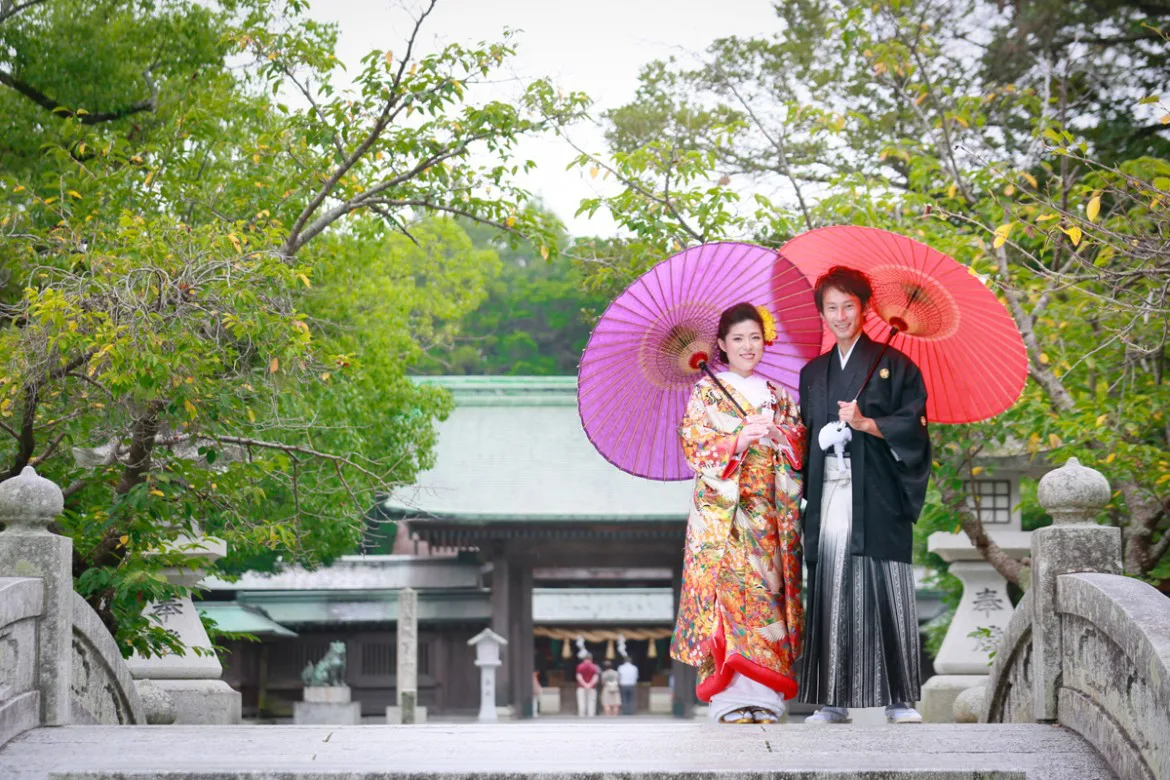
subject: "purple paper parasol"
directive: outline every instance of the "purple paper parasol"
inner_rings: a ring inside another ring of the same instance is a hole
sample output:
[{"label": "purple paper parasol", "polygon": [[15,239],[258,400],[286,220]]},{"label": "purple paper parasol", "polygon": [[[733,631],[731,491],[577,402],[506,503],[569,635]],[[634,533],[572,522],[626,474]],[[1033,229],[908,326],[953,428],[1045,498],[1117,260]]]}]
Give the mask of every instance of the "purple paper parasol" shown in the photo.
[{"label": "purple paper parasol", "polygon": [[797,268],[770,249],[742,243],[713,243],[690,248],[663,261],[639,278],[610,305],[594,329],[581,360],[578,377],[578,407],[585,432],[598,451],[614,465],[637,476],[664,481],[683,480],[694,476],[684,459],[677,432],[691,391],[701,375],[698,358],[706,356],[713,371],[727,368],[717,362],[716,335],[720,314],[740,301],[767,307],[775,317],[777,336],[773,345],[766,348],[756,373],[788,389],[795,398],[800,368],[820,351],[822,326],[808,281]]}]

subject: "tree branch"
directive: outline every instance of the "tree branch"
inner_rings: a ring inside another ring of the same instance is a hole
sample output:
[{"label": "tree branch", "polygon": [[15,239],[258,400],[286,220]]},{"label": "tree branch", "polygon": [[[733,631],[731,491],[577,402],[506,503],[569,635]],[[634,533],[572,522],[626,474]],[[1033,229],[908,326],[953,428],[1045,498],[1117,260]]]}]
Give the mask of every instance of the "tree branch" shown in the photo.
[{"label": "tree branch", "polygon": [[62,431],[49,443],[44,452],[29,460],[29,465],[37,467],[51,456],[69,432],[68,428]]},{"label": "tree branch", "polygon": [[[1125,502],[1129,516],[1129,526],[1125,541],[1124,559],[1126,572],[1137,575],[1143,575],[1154,565],[1161,556],[1153,556],[1153,536],[1156,526],[1164,515],[1161,504],[1151,492],[1133,481],[1123,480],[1118,482],[1118,488]],[[1165,542],[1165,537],[1170,535],[1170,530],[1159,543]]]},{"label": "tree branch", "polygon": [[[814,224],[799,183],[791,168],[784,146],[781,142],[779,136],[775,138],[768,131],[751,106],[729,79],[724,75],[726,87],[738,101],[761,133],[776,151],[778,160],[781,166],[782,172],[792,186],[807,229],[812,231]],[[783,133],[783,124],[779,130]]]},{"label": "tree branch", "polygon": [[592,160],[595,165],[608,171],[624,185],[648,199],[659,204],[669,212],[677,221],[681,229],[691,238],[700,242],[704,240],[702,235],[688,224],[669,199],[658,196],[644,188],[639,182],[624,175],[611,166],[605,163],[593,155],[585,152],[571,140],[565,138],[569,145],[581,154]]},{"label": "tree branch", "polygon": [[82,479],[74,480],[70,485],[62,489],[63,497],[68,498],[80,491],[86,485],[86,481]]},{"label": "tree branch", "polygon": [[1074,401],[1059,379],[1041,363],[1040,356],[1043,351],[1039,345],[1031,319],[1015,292],[1007,282],[1011,278],[1009,265],[1005,248],[1001,246],[994,250],[998,261],[1001,274],[1005,282],[1000,288],[1003,292],[1014,320],[1021,333],[1029,355],[1029,372],[1038,384],[1043,388],[1055,407],[1062,412],[1071,411],[1075,406]]},{"label": "tree branch", "polygon": [[[375,200],[376,196],[390,188],[416,177],[424,171],[445,160],[463,153],[471,143],[491,137],[491,133],[479,133],[464,139],[460,143],[437,152],[420,161],[411,169],[371,187],[355,197],[327,211],[307,226],[303,222],[291,232],[281,251],[285,256],[293,256],[309,241],[325,230],[338,219],[363,207],[368,203]],[[368,144],[362,143],[368,149]]]},{"label": "tree branch", "polygon": [[308,455],[323,460],[350,467],[382,485],[387,484],[381,476],[343,456],[322,452],[311,447],[273,442],[244,437],[205,434],[207,437],[222,443],[236,444],[241,446],[275,450],[284,452]]},{"label": "tree branch", "polygon": [[151,455],[155,444],[160,425],[157,412],[163,407],[161,401],[155,401],[150,404],[145,414],[134,421],[131,437],[131,442],[124,469],[116,490],[117,495],[125,495],[137,485],[143,482],[152,465]]},{"label": "tree branch", "polygon": [[1151,548],[1149,558],[1150,568],[1156,567],[1158,563],[1170,550],[1170,528],[1163,529],[1162,536],[1156,544]]},{"label": "tree branch", "polygon": [[29,0],[23,4],[13,5],[10,0],[4,2],[0,2],[0,25],[12,17],[31,7],[39,5],[47,0]]},{"label": "tree branch", "polygon": [[502,231],[516,233],[516,229],[499,222],[456,207],[439,204],[425,200],[395,200],[379,198],[367,201],[363,204],[372,208],[381,207],[380,213],[389,219],[392,215],[384,208],[389,207],[407,207],[420,208],[448,213],[467,218],[476,222],[496,228]]},{"label": "tree branch", "polygon": [[0,83],[11,88],[47,110],[54,113],[70,117],[79,117],[82,124],[91,125],[119,120],[138,113],[156,110],[158,94],[157,88],[151,79],[149,69],[143,74],[152,92],[151,97],[115,111],[78,113],[76,109],[69,109],[36,88],[17,78],[7,71],[0,70]]},{"label": "tree branch", "polygon": [[35,418],[38,401],[38,391],[39,385],[35,383],[28,383],[24,389],[24,398],[21,421],[21,425],[18,437],[18,449],[7,477],[12,478],[18,476],[33,456],[36,442],[35,437]]}]

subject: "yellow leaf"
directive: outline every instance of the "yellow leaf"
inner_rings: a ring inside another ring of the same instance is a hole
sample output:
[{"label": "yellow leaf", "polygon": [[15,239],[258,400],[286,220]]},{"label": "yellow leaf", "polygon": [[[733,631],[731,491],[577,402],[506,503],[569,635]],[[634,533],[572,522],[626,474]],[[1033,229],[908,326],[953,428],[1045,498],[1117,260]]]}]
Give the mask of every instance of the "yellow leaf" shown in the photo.
[{"label": "yellow leaf", "polygon": [[17,193],[21,192],[25,190],[25,188],[22,184],[17,186],[13,188],[13,193]]},{"label": "yellow leaf", "polygon": [[1050,361],[1049,356],[1045,353],[1041,353],[1039,358],[1039,362],[1044,365],[1048,365]]},{"label": "yellow leaf", "polygon": [[506,227],[510,228],[514,226],[516,220],[515,217],[510,215],[505,221]]},{"label": "yellow leaf", "polygon": [[191,419],[194,419],[197,415],[197,409],[191,401],[185,399],[184,403],[184,407],[188,414]]},{"label": "yellow leaf", "polygon": [[541,246],[540,253],[543,259],[548,260],[550,253],[550,249],[546,246]]},{"label": "yellow leaf", "polygon": [[969,122],[963,117],[957,115],[953,117],[954,121],[960,125],[964,128],[969,128]]},{"label": "yellow leaf", "polygon": [[1101,202],[1100,196],[1094,196],[1089,202],[1086,208],[1086,215],[1091,223],[1095,223],[1100,212]]},{"label": "yellow leaf", "polygon": [[1027,449],[1030,454],[1034,455],[1039,451],[1040,439],[1039,435],[1033,432],[1029,437]]},{"label": "yellow leaf", "polygon": [[1048,441],[1051,448],[1057,448],[1061,446],[1062,442],[1060,437],[1054,433],[1049,434]]},{"label": "yellow leaf", "polygon": [[70,190],[66,193],[76,199],[81,199],[82,195],[75,190]]},{"label": "yellow leaf", "polygon": [[1027,183],[1033,188],[1038,188],[1038,182],[1036,178],[1031,174],[1027,172],[1022,172],[1022,176]]},{"label": "yellow leaf", "polygon": [[1006,242],[1014,226],[1014,222],[1002,225],[997,228],[994,233],[995,237],[993,243],[993,248],[997,249],[1003,246]]},{"label": "yellow leaf", "polygon": [[595,165],[590,168],[590,174],[591,178],[596,178],[600,171],[600,167]]},{"label": "yellow leaf", "polygon": [[165,494],[163,492],[156,489],[149,490],[150,495],[158,497],[165,497]]},{"label": "yellow leaf", "polygon": [[387,65],[391,64],[393,59],[392,52],[388,51],[385,54],[385,61]]},{"label": "yellow leaf", "polygon": [[58,199],[55,196],[53,197],[49,197],[42,202],[46,205],[50,205]]},{"label": "yellow leaf", "polygon": [[1052,214],[1046,214],[1038,217],[1036,219],[1037,222],[1043,222],[1058,219],[1060,215]]},{"label": "yellow leaf", "polygon": [[1076,226],[1072,226],[1066,229],[1062,227],[1062,231],[1067,235],[1074,246],[1078,246],[1081,240],[1083,234],[1080,228]]},{"label": "yellow leaf", "polygon": [[119,537],[119,545],[123,546],[127,545],[129,541],[129,535],[123,535]]},{"label": "yellow leaf", "polygon": [[242,253],[242,245],[238,237],[233,233],[229,233],[228,238],[238,253]]},{"label": "yellow leaf", "polygon": [[253,160],[254,164],[258,164],[260,161],[260,155],[258,152],[253,154]]},{"label": "yellow leaf", "polygon": [[1095,426],[1100,427],[1108,420],[1108,414],[1101,414],[1096,420]]},{"label": "yellow leaf", "polygon": [[979,476],[984,471],[984,467],[980,466],[976,466],[971,469],[971,476]]},{"label": "yellow leaf", "polygon": [[320,375],[320,378],[324,381],[329,381],[331,377],[331,373],[329,372],[325,372]]},{"label": "yellow leaf", "polygon": [[1014,185],[1009,184],[1003,189],[1003,193],[1005,196],[1010,197],[1014,195],[1016,191],[1016,189]]},{"label": "yellow leaf", "polygon": [[957,185],[951,184],[947,191],[947,196],[952,199],[955,198],[958,190]]},{"label": "yellow leaf", "polygon": [[279,369],[279,359],[275,356],[271,361],[268,368],[269,373],[276,373]]},{"label": "yellow leaf", "polygon": [[1105,459],[1104,463],[1108,464],[1111,463],[1115,460],[1116,456],[1116,452],[1111,452]]},{"label": "yellow leaf", "polygon": [[1160,119],[1160,124],[1170,124],[1170,114],[1164,114]]},{"label": "yellow leaf", "polygon": [[149,187],[155,175],[155,171],[151,170],[147,175],[144,181],[144,186]]},{"label": "yellow leaf", "polygon": [[309,278],[304,274],[302,273],[297,275],[297,278],[303,283],[306,288],[311,288],[311,284]]},{"label": "yellow leaf", "polygon": [[255,422],[255,415],[252,409],[249,407],[246,411],[250,422]]}]

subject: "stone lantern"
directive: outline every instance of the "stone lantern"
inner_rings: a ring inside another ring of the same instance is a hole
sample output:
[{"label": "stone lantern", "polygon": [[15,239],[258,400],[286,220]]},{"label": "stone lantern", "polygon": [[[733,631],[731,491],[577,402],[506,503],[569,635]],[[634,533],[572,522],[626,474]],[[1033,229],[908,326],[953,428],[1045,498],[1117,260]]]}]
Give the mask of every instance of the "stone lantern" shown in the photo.
[{"label": "stone lantern", "polygon": [[[126,660],[135,680],[149,680],[168,694],[175,703],[177,724],[226,725],[239,723],[241,719],[241,695],[221,679],[222,666],[212,647],[211,641],[190,595],[148,604],[144,612],[155,619],[166,629],[175,633],[185,646],[187,652],[145,658],[135,654]],[[170,552],[177,552],[191,563],[179,568],[166,568],[162,573],[170,583],[194,589],[212,563],[226,554],[226,544],[221,540],[200,535],[195,538],[183,536],[169,543]]]},{"label": "stone lantern", "polygon": [[[949,563],[949,572],[960,580],[963,590],[953,619],[934,663],[935,675],[923,685],[922,714],[926,722],[951,722],[954,701],[962,691],[985,683],[990,671],[990,661],[1014,611],[1005,580],[982,556],[964,533],[935,532],[928,539],[928,549]],[[965,481],[968,509],[980,517],[989,536],[1007,555],[1020,560],[1030,554],[1031,532],[1022,531],[1020,508],[1020,479],[1027,474],[1037,476],[1046,471],[1022,456],[987,456],[978,461],[988,472]]]},{"label": "stone lantern", "polygon": [[484,630],[468,641],[468,645],[476,647],[476,665],[481,669],[481,703],[478,718],[478,722],[496,722],[498,718],[496,707],[496,673],[501,664],[501,649],[508,644],[507,640],[489,629]]}]

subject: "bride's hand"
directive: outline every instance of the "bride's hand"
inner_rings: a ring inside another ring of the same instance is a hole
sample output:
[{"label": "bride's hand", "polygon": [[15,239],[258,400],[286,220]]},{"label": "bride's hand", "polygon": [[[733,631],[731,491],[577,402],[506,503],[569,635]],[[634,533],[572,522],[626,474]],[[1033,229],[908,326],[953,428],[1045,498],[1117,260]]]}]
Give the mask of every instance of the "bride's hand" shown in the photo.
[{"label": "bride's hand", "polygon": [[743,452],[756,442],[768,435],[768,430],[766,424],[759,422],[752,422],[749,417],[749,421],[740,431],[737,440],[735,450],[737,454]]},{"label": "bride's hand", "polygon": [[774,417],[770,414],[754,414],[748,416],[746,420],[748,424],[758,424],[764,426],[765,432],[763,438],[767,438],[777,443],[783,442],[785,437],[778,427],[776,426]]}]

